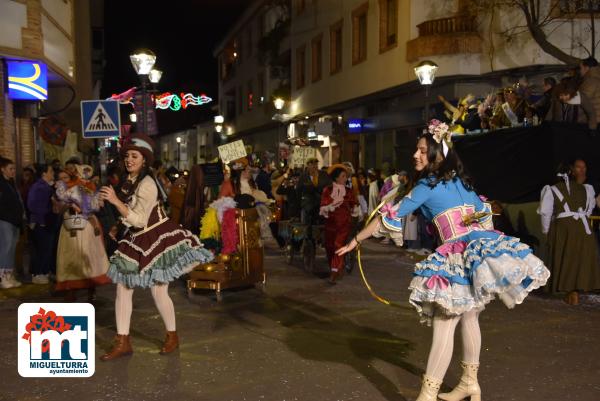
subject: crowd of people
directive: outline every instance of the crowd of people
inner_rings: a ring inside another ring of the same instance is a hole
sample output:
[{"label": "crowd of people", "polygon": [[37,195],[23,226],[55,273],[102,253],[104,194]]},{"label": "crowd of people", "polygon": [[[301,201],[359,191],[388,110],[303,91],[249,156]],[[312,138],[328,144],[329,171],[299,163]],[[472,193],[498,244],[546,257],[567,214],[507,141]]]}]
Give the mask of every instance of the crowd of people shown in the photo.
[{"label": "crowd of people", "polygon": [[[549,245],[548,269],[527,244],[494,228],[494,206],[476,194],[472,183],[452,145],[450,126],[434,119],[418,140],[413,158],[415,172],[394,171],[387,165],[380,170],[355,168],[349,161],[320,168],[318,158],[307,159],[305,166],[276,168],[271,159],[239,158],[224,166],[222,183],[214,188],[204,184],[204,170],[198,165],[190,171],[165,170],[154,158],[154,142],[144,134],[134,134],[121,144],[121,165],[110,165],[102,181],[96,169],[72,157],[62,167],[58,161],[24,168],[17,183],[15,162],[0,157],[0,285],[5,289],[21,285],[22,273],[16,271],[17,257],[29,253],[32,284],[51,284],[68,301],[75,301],[79,290],[87,290],[88,300],[93,302],[97,285],[116,283],[115,311],[116,331],[114,346],[100,358],[105,362],[134,353],[129,334],[134,289],[149,289],[164,323],[166,336],[159,353],[169,354],[179,347],[175,309],[168,292],[169,284],[217,256],[240,251],[235,209],[256,208],[264,241],[284,245],[277,221],[295,220],[309,227],[322,224],[330,284],[336,284],[344,273],[346,255],[370,236],[419,252],[425,257],[415,265],[409,301],[424,322],[433,326],[433,341],[418,401],[474,399],[482,394],[477,381],[481,344],[478,315],[497,296],[510,308],[523,302],[530,292],[542,287],[552,293],[566,294],[565,301],[576,306],[580,293],[600,290],[597,242],[588,219],[600,201],[587,181],[585,160],[575,159],[559,168],[557,183],[542,189],[539,212]],[[454,330],[461,323],[463,347],[463,377],[451,393],[437,394],[452,356]],[[367,215],[373,217],[366,227],[361,224]]]},{"label": "crowd of people", "polygon": [[582,60],[577,68],[570,69],[560,78],[549,76],[543,79],[543,93],[534,95],[534,89],[525,79],[519,82],[478,99],[472,94],[468,94],[454,105],[442,96],[437,96],[445,108],[445,114],[451,132],[459,134],[512,127],[536,125],[544,121],[549,121],[584,124],[593,132],[597,131],[600,120],[600,67],[596,58],[590,57]]}]

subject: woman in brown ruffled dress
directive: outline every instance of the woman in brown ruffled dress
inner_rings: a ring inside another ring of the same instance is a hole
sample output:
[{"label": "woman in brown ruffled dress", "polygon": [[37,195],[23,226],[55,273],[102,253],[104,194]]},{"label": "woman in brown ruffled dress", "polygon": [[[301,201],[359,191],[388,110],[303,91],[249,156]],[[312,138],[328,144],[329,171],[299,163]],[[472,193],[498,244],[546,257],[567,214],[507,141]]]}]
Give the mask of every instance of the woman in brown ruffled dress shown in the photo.
[{"label": "woman in brown ruffled dress", "polygon": [[102,356],[101,360],[106,361],[131,354],[132,350],[129,333],[133,291],[135,287],[150,288],[157,308],[163,320],[167,333],[165,341],[160,351],[161,355],[170,353],[178,347],[179,341],[177,337],[174,305],[168,293],[168,284],[198,265],[212,260],[212,253],[204,249],[198,238],[189,231],[184,229],[167,216],[161,205],[157,184],[149,167],[153,160],[153,140],[142,134],[134,134],[129,142],[123,145],[121,149],[128,175],[116,192],[111,186],[101,188],[102,199],[113,204],[121,215],[122,224],[127,228],[124,238],[120,240],[118,248],[111,258],[109,269],[107,274],[117,286],[115,305],[117,333],[116,342],[111,351]]}]

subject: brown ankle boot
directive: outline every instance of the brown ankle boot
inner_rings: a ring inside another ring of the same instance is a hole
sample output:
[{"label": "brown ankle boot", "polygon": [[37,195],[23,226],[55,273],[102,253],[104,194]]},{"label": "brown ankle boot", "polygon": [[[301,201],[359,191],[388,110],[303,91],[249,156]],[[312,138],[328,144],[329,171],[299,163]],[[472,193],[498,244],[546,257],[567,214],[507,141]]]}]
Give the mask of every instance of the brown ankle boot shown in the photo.
[{"label": "brown ankle boot", "polygon": [[115,359],[123,356],[132,355],[133,351],[130,341],[130,335],[115,335],[115,343],[112,349],[107,353],[101,356],[100,359],[103,361],[107,361]]},{"label": "brown ankle boot", "polygon": [[178,348],[179,344],[178,336],[176,331],[167,331],[165,341],[160,351],[160,354],[167,354],[172,352],[176,349]]}]

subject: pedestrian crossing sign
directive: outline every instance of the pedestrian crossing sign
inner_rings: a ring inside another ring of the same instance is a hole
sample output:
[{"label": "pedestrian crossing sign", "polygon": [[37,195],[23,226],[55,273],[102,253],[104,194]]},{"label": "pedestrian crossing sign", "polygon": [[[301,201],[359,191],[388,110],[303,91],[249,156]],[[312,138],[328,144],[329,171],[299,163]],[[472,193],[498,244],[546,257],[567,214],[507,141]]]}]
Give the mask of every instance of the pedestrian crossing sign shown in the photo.
[{"label": "pedestrian crossing sign", "polygon": [[84,138],[104,138],[120,136],[120,117],[119,102],[114,100],[86,100],[81,102],[81,108],[83,135]]}]

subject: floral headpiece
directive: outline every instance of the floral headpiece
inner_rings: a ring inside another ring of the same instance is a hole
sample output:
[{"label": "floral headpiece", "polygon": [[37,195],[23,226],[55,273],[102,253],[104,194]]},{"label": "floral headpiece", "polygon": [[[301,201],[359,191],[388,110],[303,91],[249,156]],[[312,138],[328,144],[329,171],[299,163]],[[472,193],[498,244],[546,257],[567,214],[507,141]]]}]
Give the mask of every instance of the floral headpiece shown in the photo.
[{"label": "floral headpiece", "polygon": [[443,154],[445,158],[448,153],[451,142],[451,135],[449,131],[449,127],[447,124],[436,119],[432,119],[428,126],[428,131],[432,136],[437,143],[441,143],[443,147]]}]

